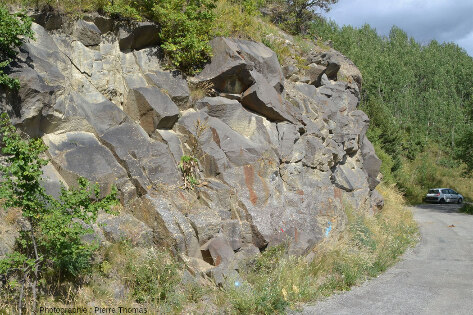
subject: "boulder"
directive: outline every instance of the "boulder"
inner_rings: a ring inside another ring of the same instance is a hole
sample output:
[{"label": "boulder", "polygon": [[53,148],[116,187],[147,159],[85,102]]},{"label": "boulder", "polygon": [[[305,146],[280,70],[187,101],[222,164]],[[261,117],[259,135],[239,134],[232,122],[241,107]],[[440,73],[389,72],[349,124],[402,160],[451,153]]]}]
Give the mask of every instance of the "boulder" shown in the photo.
[{"label": "boulder", "polygon": [[175,103],[165,94],[155,87],[143,87],[132,89],[129,93],[126,103],[124,105],[124,111],[134,120],[140,123],[140,124],[147,133],[151,134],[157,129],[171,129],[179,116],[179,110]]},{"label": "boulder", "polygon": [[346,163],[338,166],[333,174],[335,184],[340,188],[348,192],[350,192],[361,189],[366,185],[367,177],[365,173],[361,169],[353,168],[350,164]]},{"label": "boulder", "polygon": [[384,206],[384,200],[381,194],[375,189],[370,192],[371,202],[371,209],[372,209],[374,213],[379,212]]},{"label": "boulder", "polygon": [[145,224],[129,214],[122,213],[118,215],[113,215],[105,213],[100,213],[96,222],[101,229],[107,241],[112,243],[116,243],[124,241],[128,241],[132,246],[153,247],[153,233],[152,229],[145,225]]},{"label": "boulder", "polygon": [[31,16],[34,22],[40,25],[46,29],[46,30],[51,31],[59,29],[63,26],[63,17],[59,12],[54,10],[51,6],[44,6],[41,12],[36,12],[33,14]]},{"label": "boulder", "polygon": [[129,25],[122,25],[119,30],[118,38],[120,50],[122,51],[137,50],[150,46],[155,45],[159,43],[159,27],[155,23],[149,22],[135,22]]},{"label": "boulder", "polygon": [[361,148],[363,159],[363,170],[367,173],[370,190],[374,190],[377,185],[379,184],[379,180],[377,178],[380,171],[381,164],[381,160],[377,157],[373,146],[366,136],[363,139]]},{"label": "boulder", "polygon": [[232,261],[234,256],[234,252],[228,241],[226,237],[222,235],[218,235],[210,240],[205,244],[201,248],[202,251],[208,251],[211,256],[213,261],[213,265],[217,266],[221,265],[228,265]]},{"label": "boulder", "polygon": [[73,29],[73,36],[75,37],[86,46],[92,46],[99,45],[101,41],[101,32],[99,28],[95,24],[91,22],[87,22],[83,20],[79,20],[75,22]]},{"label": "boulder", "polygon": [[175,162],[166,144],[151,139],[141,127],[130,123],[124,123],[110,129],[99,137],[103,142],[114,154],[128,173],[138,190],[138,194],[143,195],[149,190],[151,186],[161,184],[172,184],[177,185],[180,180],[180,175]]},{"label": "boulder", "polygon": [[77,186],[77,181],[78,177],[84,177],[88,179],[93,183],[99,183],[102,190],[102,194],[110,193],[112,185],[117,185],[119,189],[129,180],[126,171],[116,160],[112,153],[106,147],[102,145],[92,133],[82,132],[69,132],[61,134],[49,134],[44,136],[43,140],[48,147],[47,152],[51,159],[51,161],[67,184],[72,187]]},{"label": "boulder", "polygon": [[327,68],[325,66],[319,65],[313,63],[309,65],[307,71],[306,69],[306,74],[309,78],[310,80],[310,84],[311,84],[317,87],[321,85],[322,85],[321,82],[322,76],[327,73],[326,72]]},{"label": "boulder", "polygon": [[149,84],[155,85],[161,89],[165,93],[170,96],[173,101],[179,104],[186,103],[189,99],[190,95],[190,91],[186,81],[183,76],[178,73],[165,71],[154,71],[156,72],[146,74],[146,78]]},{"label": "boulder", "polygon": [[215,89],[219,92],[236,94],[240,94],[253,84],[254,81],[250,73],[254,66],[246,61],[238,52],[239,48],[237,44],[234,40],[227,38],[220,37],[213,39],[210,43],[213,50],[213,55],[210,64],[206,65],[200,74],[195,78],[200,82],[205,81],[209,81],[213,83]]},{"label": "boulder", "polygon": [[202,276],[200,277],[210,276],[211,271],[214,267],[214,266],[201,259],[200,259],[193,257],[189,257],[183,254],[180,254],[179,257],[186,266],[188,271],[195,277],[196,276]]},{"label": "boulder", "polygon": [[183,253],[188,256],[202,259],[202,255],[198,241],[195,232],[187,218],[168,200],[172,198],[165,198],[165,196],[154,193],[150,193],[139,199],[135,199],[129,206],[131,213],[138,219],[153,229],[155,239],[158,245],[170,247],[176,253]]},{"label": "boulder", "polygon": [[284,88],[284,77],[283,72],[278,62],[276,54],[264,44],[250,41],[219,37],[212,40],[210,43],[213,49],[213,56],[211,61],[196,78],[200,81],[211,81],[219,92],[235,94],[239,94],[248,89],[254,82],[253,74],[249,72],[254,70],[265,77],[269,85],[273,87],[277,92],[281,93]]},{"label": "boulder", "polygon": [[253,75],[255,78],[255,83],[243,93],[241,103],[247,108],[255,112],[260,114],[271,121],[294,121],[294,118],[291,116],[281,95],[276,92],[266,80],[263,76],[253,71]]},{"label": "boulder", "polygon": [[63,187],[67,189],[68,187],[64,180],[59,173],[51,163],[49,163],[42,167],[43,175],[41,179],[41,184],[44,188],[47,194],[52,196],[57,199],[60,195],[61,189]]}]

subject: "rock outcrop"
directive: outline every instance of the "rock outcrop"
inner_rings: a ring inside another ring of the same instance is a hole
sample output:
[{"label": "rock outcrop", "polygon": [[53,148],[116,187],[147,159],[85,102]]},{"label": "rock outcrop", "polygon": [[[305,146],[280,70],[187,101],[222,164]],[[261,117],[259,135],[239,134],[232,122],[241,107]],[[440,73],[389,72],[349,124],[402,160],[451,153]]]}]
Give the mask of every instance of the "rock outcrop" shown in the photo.
[{"label": "rock outcrop", "polygon": [[[53,191],[62,183],[72,186],[79,175],[99,183],[105,192],[116,184],[126,213],[118,219],[101,217],[105,239],[111,242],[138,232],[137,245],[148,246],[152,243],[169,246],[193,269],[203,266],[199,272],[214,276],[218,284],[235,275],[238,261],[256,255],[259,251],[288,240],[292,254],[303,255],[331,232],[343,229],[346,219],[343,210],[345,204],[368,209],[382,207],[382,199],[376,191],[380,162],[365,134],[370,119],[358,108],[361,77],[352,63],[335,51],[308,54],[308,81],[286,80],[284,76],[294,78],[299,69],[280,66],[275,53],[261,43],[228,38],[216,38],[211,42],[214,52],[211,61],[196,78],[186,78],[181,74],[164,70],[160,63],[155,24],[144,23],[134,26],[113,25],[106,18],[90,16],[74,23],[71,30],[60,29],[58,17],[40,15],[34,25],[35,40],[23,45],[11,75],[23,83],[17,94],[2,90],[0,109],[9,113],[14,123],[31,136],[40,136],[48,146],[50,163],[45,182]],[[199,160],[199,170],[195,175],[200,183],[192,190],[182,189],[182,175],[177,166],[183,155],[192,155]],[[212,85],[215,93],[198,99],[192,97],[188,82]],[[353,80],[340,80],[339,76],[350,76]]]}]

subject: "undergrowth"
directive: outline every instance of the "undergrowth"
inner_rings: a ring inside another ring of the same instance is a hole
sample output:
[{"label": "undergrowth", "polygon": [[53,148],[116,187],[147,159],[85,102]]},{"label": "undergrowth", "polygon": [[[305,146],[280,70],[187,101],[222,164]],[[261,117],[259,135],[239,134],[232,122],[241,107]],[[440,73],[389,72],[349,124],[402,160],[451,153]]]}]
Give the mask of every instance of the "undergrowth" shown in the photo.
[{"label": "undergrowth", "polygon": [[289,256],[285,245],[269,248],[258,257],[241,266],[240,272],[243,282],[237,286],[228,287],[217,289],[210,280],[190,277],[184,266],[165,250],[156,250],[133,248],[126,243],[116,244],[102,251],[101,260],[88,280],[76,293],[67,299],[44,299],[41,305],[121,305],[133,307],[146,307],[149,313],[198,313],[265,314],[283,313],[289,308],[297,308],[299,304],[319,299],[338,291],[348,290],[368,278],[376,276],[394,264],[402,253],[417,241],[417,227],[412,218],[412,214],[406,209],[402,195],[391,185],[381,184],[378,188],[385,199],[385,208],[374,215],[367,215],[365,210],[356,210],[346,206],[347,226],[345,231],[332,235],[314,249],[314,257],[312,261],[299,257]]},{"label": "undergrowth", "polygon": [[464,213],[468,214],[473,215],[473,204],[467,203],[465,203],[460,209],[459,211],[463,213]]}]

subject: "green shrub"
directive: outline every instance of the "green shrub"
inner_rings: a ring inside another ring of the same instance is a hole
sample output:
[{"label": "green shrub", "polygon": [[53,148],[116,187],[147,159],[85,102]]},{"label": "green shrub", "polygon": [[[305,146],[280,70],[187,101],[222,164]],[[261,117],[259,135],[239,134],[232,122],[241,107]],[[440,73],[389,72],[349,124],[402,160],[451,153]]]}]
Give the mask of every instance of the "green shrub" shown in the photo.
[{"label": "green shrub", "polygon": [[465,203],[462,207],[461,209],[460,207],[460,212],[468,214],[473,215],[473,204]]},{"label": "green shrub", "polygon": [[40,282],[46,273],[55,275],[56,280],[67,278],[76,278],[83,272],[88,270],[91,265],[93,254],[98,247],[97,242],[84,242],[83,237],[87,234],[94,233],[89,224],[95,223],[99,209],[109,210],[112,205],[116,203],[116,189],[112,188],[112,193],[99,200],[100,191],[97,185],[90,185],[86,179],[80,178],[78,182],[78,188],[73,188],[69,190],[62,188],[58,200],[47,194],[41,184],[42,167],[49,162],[41,157],[46,148],[41,139],[22,140],[15,127],[11,125],[8,117],[5,113],[1,115],[0,128],[2,154],[6,156],[6,165],[0,165],[0,173],[2,177],[2,184],[0,188],[0,196],[6,208],[16,208],[21,210],[22,216],[27,225],[20,232],[15,251],[0,261],[0,272],[8,281],[8,288],[20,291],[18,298],[19,302],[18,310],[21,310],[25,287],[31,287],[32,310],[34,311]]},{"label": "green shrub", "polygon": [[207,61],[212,52],[209,41],[211,39],[210,34],[215,16],[213,10],[215,7],[215,0],[155,0],[152,10],[154,20],[161,25],[160,38],[162,42],[161,46],[173,65],[188,73],[193,73],[199,70],[200,66]]},{"label": "green shrub", "polygon": [[26,16],[24,12],[14,13],[16,14],[10,14],[4,5],[0,5],[0,80],[0,84],[11,89],[18,89],[20,85],[19,81],[8,76],[3,69],[9,65],[11,61],[16,55],[15,49],[22,45],[26,38],[33,38],[33,33],[31,29],[32,22],[30,18]]}]

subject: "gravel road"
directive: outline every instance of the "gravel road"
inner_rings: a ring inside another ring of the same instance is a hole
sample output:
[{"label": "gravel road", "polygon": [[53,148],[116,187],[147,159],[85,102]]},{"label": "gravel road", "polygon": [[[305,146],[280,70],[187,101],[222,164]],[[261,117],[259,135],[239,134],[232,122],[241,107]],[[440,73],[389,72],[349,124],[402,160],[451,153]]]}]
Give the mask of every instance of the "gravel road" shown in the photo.
[{"label": "gravel road", "polygon": [[368,281],[350,291],[335,295],[314,305],[306,305],[299,314],[427,314],[473,314],[473,215],[469,215],[458,213],[458,205],[442,205],[430,204],[411,208],[420,228],[421,240],[417,246],[405,253],[400,262],[379,277]]}]

